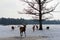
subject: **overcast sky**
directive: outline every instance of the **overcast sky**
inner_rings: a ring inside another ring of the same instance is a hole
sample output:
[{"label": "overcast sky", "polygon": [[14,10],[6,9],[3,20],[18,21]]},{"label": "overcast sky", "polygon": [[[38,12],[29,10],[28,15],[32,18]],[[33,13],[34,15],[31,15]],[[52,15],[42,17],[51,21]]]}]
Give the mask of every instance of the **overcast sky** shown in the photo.
[{"label": "overcast sky", "polygon": [[[24,15],[18,14],[18,11],[24,12],[22,11],[26,6],[26,5],[18,0],[0,0],[0,19],[1,17],[12,18],[22,18],[20,17],[28,19],[32,18],[32,17],[28,15]],[[52,16],[55,16],[51,19],[60,19],[60,12],[54,12],[51,14],[55,14]],[[56,11],[60,11],[60,3],[55,10]],[[58,0],[54,0],[53,4],[56,2],[60,2],[60,0],[56,1]],[[52,5],[51,3],[50,5]]]}]

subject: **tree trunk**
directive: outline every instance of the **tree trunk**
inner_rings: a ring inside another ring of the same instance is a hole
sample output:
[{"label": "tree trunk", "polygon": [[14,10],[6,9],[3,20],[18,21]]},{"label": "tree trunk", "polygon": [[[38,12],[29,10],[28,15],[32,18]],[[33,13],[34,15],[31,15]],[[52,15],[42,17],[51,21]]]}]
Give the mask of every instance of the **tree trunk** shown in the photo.
[{"label": "tree trunk", "polygon": [[43,30],[42,25],[42,16],[40,11],[39,16],[39,30]]},{"label": "tree trunk", "polygon": [[39,30],[43,30],[42,25],[42,15],[40,15],[39,18]]},{"label": "tree trunk", "polygon": [[41,7],[41,0],[39,0],[39,30],[43,30],[42,25],[42,17],[41,10],[42,12]]}]

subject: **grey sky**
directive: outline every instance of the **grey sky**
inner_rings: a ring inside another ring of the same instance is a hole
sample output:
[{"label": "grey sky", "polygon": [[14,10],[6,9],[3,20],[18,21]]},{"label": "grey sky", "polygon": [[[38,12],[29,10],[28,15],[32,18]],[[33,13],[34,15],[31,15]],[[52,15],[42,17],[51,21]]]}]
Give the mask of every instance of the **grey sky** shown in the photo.
[{"label": "grey sky", "polygon": [[16,13],[17,9],[16,11],[16,1],[14,0],[0,0],[0,17],[13,17],[13,14]]},{"label": "grey sky", "polygon": [[[28,15],[24,15],[22,14],[22,15],[19,14],[19,15],[17,11],[21,11],[21,12],[24,12],[22,11],[26,6],[24,3],[21,2],[19,0],[0,0],[0,19],[1,17],[6,17],[6,18],[21,18],[22,17],[23,18],[29,17],[27,19],[30,19],[32,17]],[[54,18],[53,19],[60,19],[60,12],[58,12],[56,13],[54,12],[54,15],[53,16],[54,16]],[[60,11],[60,3],[58,6],[55,10],[57,11]],[[55,2],[60,2],[60,0],[57,1],[57,0],[53,0],[56,1],[54,2],[55,3]],[[57,17],[55,18],[55,17]],[[50,4],[51,5],[51,4]],[[52,13],[53,14],[53,13]]]}]

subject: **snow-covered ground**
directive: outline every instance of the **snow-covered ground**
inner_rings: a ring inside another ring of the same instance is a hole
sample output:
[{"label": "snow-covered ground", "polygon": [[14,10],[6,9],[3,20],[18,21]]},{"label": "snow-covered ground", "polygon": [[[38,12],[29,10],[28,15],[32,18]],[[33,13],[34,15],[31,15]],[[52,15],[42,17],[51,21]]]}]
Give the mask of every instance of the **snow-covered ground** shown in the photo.
[{"label": "snow-covered ground", "polygon": [[[47,25],[43,25],[43,30],[42,31],[40,30],[35,30],[33,33],[32,29],[32,25],[27,25],[26,31],[26,35],[27,37],[30,36],[35,36],[44,37],[44,36],[48,38],[48,40],[60,40],[60,25]],[[15,26],[15,30],[12,30],[11,27],[12,25],[5,26],[1,25],[0,26],[0,38],[9,37],[20,36],[19,29],[19,27],[16,27],[19,25],[13,25]],[[48,30],[46,30],[46,27],[49,26],[51,28]]]}]

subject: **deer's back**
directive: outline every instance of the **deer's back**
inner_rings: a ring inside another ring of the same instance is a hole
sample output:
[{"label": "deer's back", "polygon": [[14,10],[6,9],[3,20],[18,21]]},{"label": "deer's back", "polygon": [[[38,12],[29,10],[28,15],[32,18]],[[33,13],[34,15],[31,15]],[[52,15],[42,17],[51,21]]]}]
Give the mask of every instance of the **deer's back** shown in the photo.
[{"label": "deer's back", "polygon": [[20,27],[20,32],[25,32],[25,27]]}]

